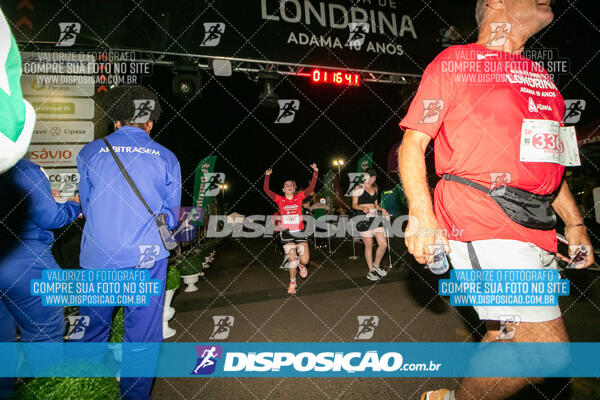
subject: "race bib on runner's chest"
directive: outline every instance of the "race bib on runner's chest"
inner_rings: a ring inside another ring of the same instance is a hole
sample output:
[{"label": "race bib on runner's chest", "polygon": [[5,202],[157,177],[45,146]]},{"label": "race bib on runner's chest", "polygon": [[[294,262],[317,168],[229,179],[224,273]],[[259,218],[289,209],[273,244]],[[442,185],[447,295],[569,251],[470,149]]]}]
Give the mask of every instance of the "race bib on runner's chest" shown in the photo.
[{"label": "race bib on runner's chest", "polygon": [[529,162],[543,162],[556,163],[565,166],[577,166],[581,165],[574,127],[561,127],[559,122],[550,120],[524,119],[522,125],[520,147],[520,161]]},{"label": "race bib on runner's chest", "polygon": [[288,226],[292,225],[295,226],[299,225],[300,219],[300,215],[296,214],[292,215],[283,215],[282,222],[284,223],[282,224]]}]

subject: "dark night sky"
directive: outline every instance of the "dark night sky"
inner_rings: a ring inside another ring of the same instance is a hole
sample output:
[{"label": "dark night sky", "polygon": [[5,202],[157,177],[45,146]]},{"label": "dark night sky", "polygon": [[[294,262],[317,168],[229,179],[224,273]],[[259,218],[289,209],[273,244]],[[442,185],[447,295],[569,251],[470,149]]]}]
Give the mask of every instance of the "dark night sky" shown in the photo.
[{"label": "dark night sky", "polygon": [[[160,92],[166,99],[162,103],[164,115],[156,126],[157,140],[172,150],[180,159],[185,190],[183,205],[190,204],[195,164],[203,157],[210,154],[219,154],[216,170],[224,172],[231,189],[225,195],[233,210],[246,214],[272,212],[273,208],[262,194],[262,177],[265,169],[273,167],[272,189],[277,191],[284,179],[295,179],[301,187],[306,185],[310,177],[309,163],[318,162],[322,175],[329,168],[334,157],[343,157],[348,163],[348,171],[355,171],[357,158],[367,152],[374,152],[374,160],[380,173],[387,169],[387,154],[391,146],[401,139],[401,132],[397,126],[410,99],[400,85],[365,83],[360,88],[316,87],[305,77],[284,77],[276,90],[281,98],[299,99],[301,103],[295,121],[289,125],[273,124],[278,111],[257,106],[259,90],[256,83],[240,72],[228,78],[215,78],[205,72],[202,96],[187,104],[171,94],[172,71],[165,67],[155,67],[152,76],[142,82]],[[593,0],[558,0],[554,6],[555,22],[529,42],[529,46],[558,49],[560,57],[569,60],[571,74],[559,77],[557,82],[564,98],[586,98],[587,107],[577,129],[597,119],[600,108],[599,71],[600,34],[600,2]],[[397,3],[416,3],[422,10],[415,18],[415,24],[426,30],[430,19],[434,37],[439,37],[439,26],[455,25],[467,42],[473,41],[475,24],[473,14],[475,0],[431,0],[404,0]],[[91,9],[95,3],[81,1],[71,7],[79,7],[82,17],[91,28],[106,29],[107,17]],[[35,23],[42,24],[49,18],[44,11],[45,4],[36,0]],[[13,2],[1,1],[2,7],[9,19],[19,15]],[[425,52],[434,54],[442,50],[439,40],[423,44]],[[107,0],[102,6],[106,11],[110,6],[131,8],[126,1]],[[179,2],[174,6],[180,13],[184,4],[191,7],[188,13],[197,13],[203,10],[193,10],[192,2]],[[170,7],[163,2],[147,2],[155,9]],[[389,189],[395,176],[382,185]],[[248,2],[239,0],[241,13]],[[153,28],[145,25],[140,29],[148,33]],[[167,10],[163,17],[170,17]]]}]

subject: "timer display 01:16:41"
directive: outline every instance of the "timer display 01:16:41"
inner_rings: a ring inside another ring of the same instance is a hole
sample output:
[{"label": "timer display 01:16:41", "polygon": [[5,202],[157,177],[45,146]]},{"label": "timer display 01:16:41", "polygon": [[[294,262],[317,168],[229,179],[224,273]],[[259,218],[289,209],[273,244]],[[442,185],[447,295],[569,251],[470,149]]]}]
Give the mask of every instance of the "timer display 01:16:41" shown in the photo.
[{"label": "timer display 01:16:41", "polygon": [[311,74],[311,78],[312,82],[321,84],[322,83],[339,85],[352,86],[360,86],[360,78],[358,73],[355,73],[343,71],[337,71],[314,69]]}]

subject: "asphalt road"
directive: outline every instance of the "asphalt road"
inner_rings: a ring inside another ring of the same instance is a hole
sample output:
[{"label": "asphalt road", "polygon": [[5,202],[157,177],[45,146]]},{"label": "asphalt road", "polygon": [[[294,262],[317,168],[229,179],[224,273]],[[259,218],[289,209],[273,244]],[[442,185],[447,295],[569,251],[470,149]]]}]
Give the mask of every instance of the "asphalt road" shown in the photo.
[{"label": "asphalt road", "polygon": [[[399,239],[392,243],[392,268],[387,277],[376,283],[366,280],[367,267],[362,257],[363,247],[359,242],[356,246],[357,259],[352,261],[352,242],[337,239],[332,242],[333,254],[324,249],[311,249],[311,260],[308,279],[302,281],[298,277],[298,294],[293,296],[287,294],[288,275],[286,270],[279,269],[283,256],[276,250],[275,242],[264,239],[237,239],[229,238],[219,246],[215,260],[197,285],[200,290],[186,294],[181,287],[172,301],[177,313],[169,325],[178,333],[167,341],[180,342],[222,342],[210,338],[213,332],[213,316],[233,316],[234,323],[225,341],[238,342],[357,342],[358,316],[371,315],[378,316],[379,322],[370,341],[389,342],[458,342],[479,340],[483,326],[471,308],[454,308],[449,306],[448,299],[437,295],[437,278],[414,262]],[[422,392],[443,387],[454,388],[458,383],[458,379],[404,378],[209,378],[157,378],[152,392],[155,399],[349,399],[418,399]],[[571,295],[560,299],[563,317],[572,341],[598,341],[600,337],[599,315],[600,311],[600,271],[571,271],[566,277],[571,280]],[[519,394],[517,399],[600,399],[600,379],[550,379]],[[388,264],[386,255],[383,265]]]}]

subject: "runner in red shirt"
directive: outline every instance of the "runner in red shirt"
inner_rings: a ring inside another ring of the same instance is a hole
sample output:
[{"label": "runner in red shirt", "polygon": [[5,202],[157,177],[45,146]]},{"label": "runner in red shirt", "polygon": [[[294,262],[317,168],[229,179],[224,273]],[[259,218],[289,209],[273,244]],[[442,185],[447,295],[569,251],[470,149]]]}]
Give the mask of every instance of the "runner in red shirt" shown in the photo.
[{"label": "runner in red shirt", "polygon": [[[527,40],[553,20],[550,0],[478,0],[476,10],[479,33],[477,43],[451,47],[443,51],[425,70],[417,93],[400,127],[406,130],[399,153],[399,170],[409,205],[410,220],[406,230],[406,246],[420,264],[431,263],[437,245],[450,250],[449,256],[453,269],[555,269],[556,231],[541,215],[526,220],[518,217],[528,214],[532,208],[516,208],[518,212],[510,218],[497,202],[503,199],[491,195],[490,190],[498,186],[508,193],[527,193],[516,204],[529,204],[531,199],[543,198],[543,209],[549,211],[551,221],[555,218],[548,204],[565,223],[565,233],[571,247],[587,246],[588,252],[585,267],[593,263],[593,251],[583,221],[567,185],[562,179],[564,165],[577,165],[573,161],[578,155],[572,132],[560,128],[565,106],[563,99],[548,73],[539,65],[520,55]],[[524,306],[516,305],[475,307],[480,318],[486,322],[487,333],[481,341],[544,342],[568,342],[559,306]],[[455,392],[444,389],[422,394],[421,400],[460,400],[474,398],[505,399],[537,379],[517,378],[464,378]],[[425,152],[428,144],[433,138],[436,173],[444,178],[436,186],[433,206],[426,179]],[[552,361],[557,367],[566,360],[556,355]],[[536,196],[556,193],[556,198]]]},{"label": "runner in red shirt", "polygon": [[285,181],[282,189],[284,196],[276,194],[269,189],[270,177],[272,170],[268,169],[265,173],[263,189],[268,196],[272,200],[277,204],[280,215],[280,237],[287,259],[290,278],[290,283],[288,289],[288,293],[292,294],[296,293],[296,269],[300,269],[300,276],[305,279],[308,273],[306,266],[308,264],[310,255],[306,235],[300,234],[304,229],[304,224],[302,220],[302,203],[307,196],[314,191],[316,185],[318,174],[318,169],[316,164],[312,164],[313,174],[309,187],[301,191],[296,192],[297,187],[295,181],[291,180]]}]

